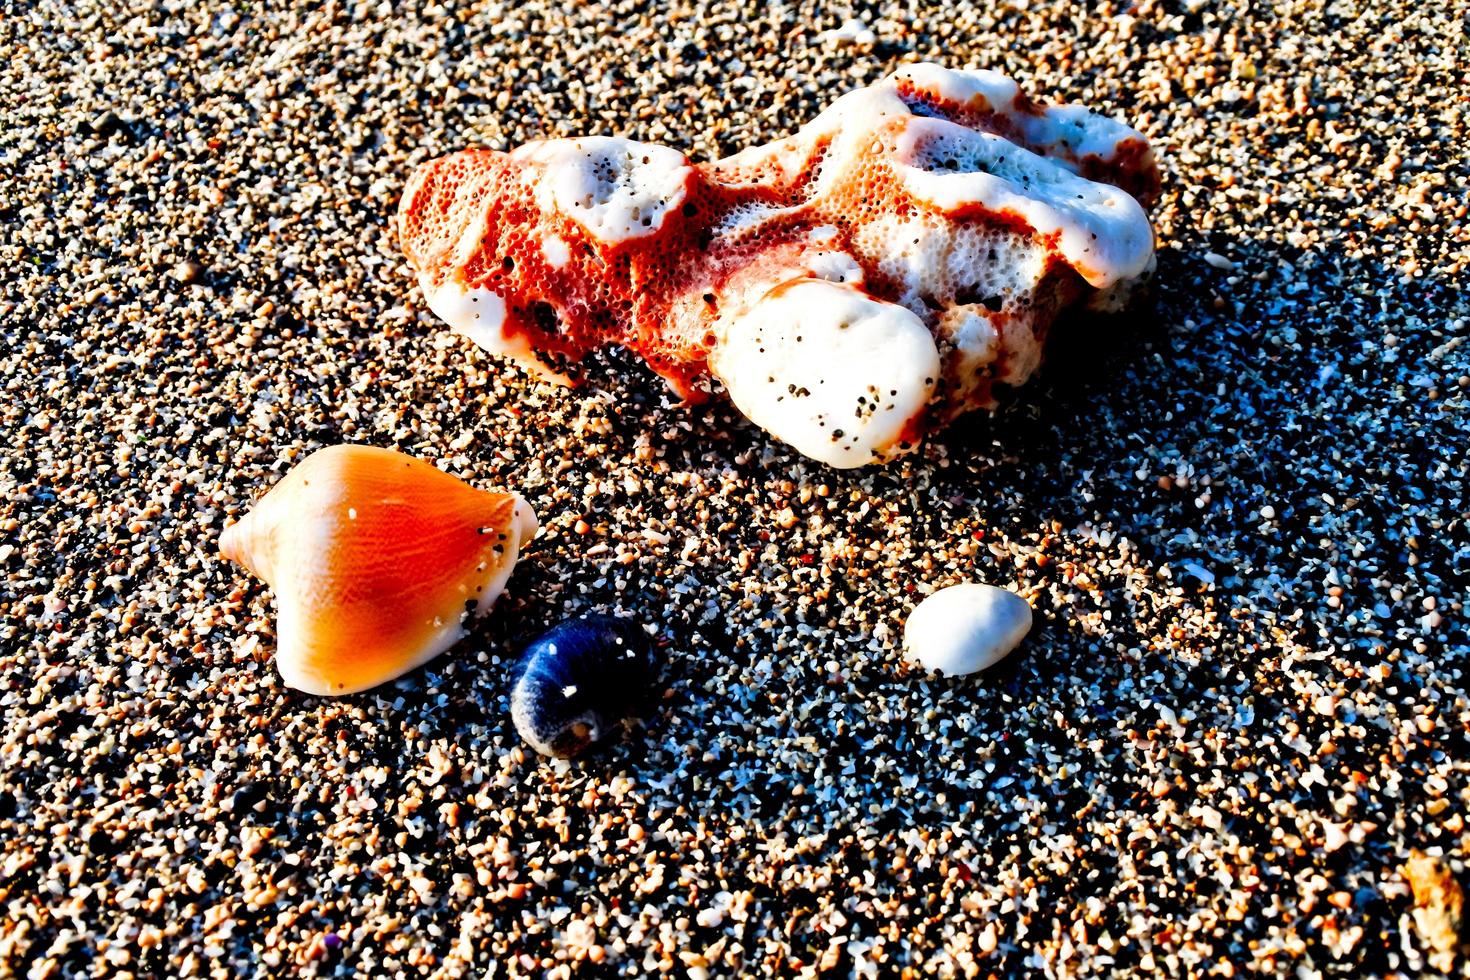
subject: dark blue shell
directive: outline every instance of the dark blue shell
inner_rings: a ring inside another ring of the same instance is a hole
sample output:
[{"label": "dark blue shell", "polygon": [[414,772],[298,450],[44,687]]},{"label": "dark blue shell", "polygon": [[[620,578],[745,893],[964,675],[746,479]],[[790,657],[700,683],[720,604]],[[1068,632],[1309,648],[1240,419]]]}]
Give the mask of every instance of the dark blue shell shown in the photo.
[{"label": "dark blue shell", "polygon": [[529,644],[512,668],[511,707],[513,721],[520,735],[541,754],[565,758],[573,757],[614,730],[644,706],[657,675],[650,638],[636,622],[602,615],[592,615],[566,620]]}]

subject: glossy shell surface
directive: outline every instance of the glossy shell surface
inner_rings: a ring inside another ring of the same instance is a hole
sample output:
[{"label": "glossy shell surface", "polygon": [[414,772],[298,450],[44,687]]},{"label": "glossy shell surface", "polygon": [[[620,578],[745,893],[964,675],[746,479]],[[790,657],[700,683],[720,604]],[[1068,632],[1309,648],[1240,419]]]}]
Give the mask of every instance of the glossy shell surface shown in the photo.
[{"label": "glossy shell surface", "polygon": [[928,670],[954,676],[976,673],[990,667],[1014,650],[1030,630],[1033,617],[1031,607],[1022,597],[998,587],[976,583],[967,583],[939,590],[922,601],[905,623],[904,656]]},{"label": "glossy shell surface", "polygon": [[220,538],[220,552],[266,582],[274,589],[277,612],[277,666],[286,685],[316,695],[343,695],[365,690],[397,677],[445,651],[464,635],[464,619],[487,611],[504,588],[522,546],[538,529],[532,509],[519,495],[477,489],[423,461],[386,449],[344,444],[320,450],[297,465]]},{"label": "glossy shell surface", "polygon": [[636,621],[592,614],[567,620],[540,636],[525,649],[512,668],[511,711],[516,730],[540,754],[563,758],[574,757],[612,732],[646,705],[657,674],[650,637]]}]

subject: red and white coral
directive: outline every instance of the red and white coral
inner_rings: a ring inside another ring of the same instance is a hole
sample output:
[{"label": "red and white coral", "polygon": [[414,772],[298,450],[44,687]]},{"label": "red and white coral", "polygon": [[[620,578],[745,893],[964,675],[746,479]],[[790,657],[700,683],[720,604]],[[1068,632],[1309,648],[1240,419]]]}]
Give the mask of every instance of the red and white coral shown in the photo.
[{"label": "red and white coral", "polygon": [[1158,195],[1158,173],[1145,137],[1124,125],[1078,106],[1040,107],[1002,75],[919,64],[841,98],[794,136],[697,166],[676,150],[608,137],[540,141],[507,153],[473,149],[430,161],[412,175],[398,211],[401,240],[434,312],[484,347],[565,380],[586,352],[614,343],[635,350],[686,399],[703,398],[714,375],[746,416],[808,455],[842,468],[887,459],[913,447],[921,433],[972,408],[990,406],[995,383],[1020,384],[1036,369],[1049,326],[1064,307],[1079,302],[1115,309],[1153,266],[1153,236],[1144,208]]}]

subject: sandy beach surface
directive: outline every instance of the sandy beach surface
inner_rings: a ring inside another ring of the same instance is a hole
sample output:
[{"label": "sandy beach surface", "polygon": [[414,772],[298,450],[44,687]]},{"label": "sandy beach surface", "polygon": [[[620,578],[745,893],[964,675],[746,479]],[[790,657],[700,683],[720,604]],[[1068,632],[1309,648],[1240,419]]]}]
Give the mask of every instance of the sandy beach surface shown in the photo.
[{"label": "sandy beach surface", "polygon": [[[907,4],[814,12],[800,4],[199,3],[74,4],[41,0],[0,11],[0,725],[0,974],[27,976],[1199,976],[1470,976],[1459,935],[1470,788],[1466,457],[1470,387],[1465,6],[1406,2]],[[703,159],[790,132],[840,93],[918,59],[1003,70],[1041,100],[1082,102],[1131,122],[1152,138],[1165,174],[1154,299],[1127,314],[1068,325],[1037,380],[889,467],[841,473],[801,459],[720,405],[685,410],[639,365],[611,356],[592,386],[571,392],[538,383],[443,329],[423,307],[389,221],[414,164],[459,147],[601,132],[667,143]],[[495,612],[447,656],[375,692],[332,701],[287,690],[275,674],[270,591],[216,555],[220,532],[307,452],[344,441],[399,448],[476,484],[525,493],[544,523]],[[630,613],[659,631],[666,674],[647,724],[580,763],[550,763],[524,749],[508,718],[506,664],[526,640],[568,613]],[[900,660],[901,625],[916,601],[939,587],[973,579],[1017,590],[1034,605],[1037,625],[1020,652],[979,678],[927,679]]]}]

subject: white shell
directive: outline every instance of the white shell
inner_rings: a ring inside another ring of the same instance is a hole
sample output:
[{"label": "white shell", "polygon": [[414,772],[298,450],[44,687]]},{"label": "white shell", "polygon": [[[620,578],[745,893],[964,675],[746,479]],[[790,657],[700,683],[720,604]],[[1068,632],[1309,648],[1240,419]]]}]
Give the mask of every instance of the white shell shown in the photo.
[{"label": "white shell", "polygon": [[904,630],[904,657],[929,671],[951,676],[971,674],[988,668],[1009,654],[1029,632],[1032,624],[1032,609],[1025,600],[1011,592],[986,584],[968,583],[943,589],[924,599],[909,617]]}]

